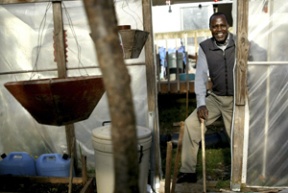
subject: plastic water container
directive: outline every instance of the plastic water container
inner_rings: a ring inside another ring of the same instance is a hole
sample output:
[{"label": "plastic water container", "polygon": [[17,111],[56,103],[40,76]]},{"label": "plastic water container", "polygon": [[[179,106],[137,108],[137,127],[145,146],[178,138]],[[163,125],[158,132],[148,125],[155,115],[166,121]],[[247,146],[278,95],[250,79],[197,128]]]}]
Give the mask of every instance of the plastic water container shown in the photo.
[{"label": "plastic water container", "polygon": [[6,154],[2,154],[2,159],[0,162],[0,175],[9,175],[30,176],[35,176],[36,174],[35,161],[28,153],[24,152],[10,152],[6,157]]},{"label": "plastic water container", "polygon": [[[111,129],[109,125],[97,128],[92,131],[93,136],[92,137],[95,156],[95,165],[96,181],[97,193],[113,193],[114,187],[114,168],[112,146],[111,133]],[[149,165],[150,150],[152,137],[151,134],[151,130],[145,127],[137,126],[138,147],[139,163],[139,183],[140,193],[146,193],[148,177]]]},{"label": "plastic water container", "polygon": [[[69,156],[66,154],[52,153],[48,154],[44,154],[40,155],[36,161],[36,169],[38,176],[43,176],[64,177],[69,177],[70,175],[70,167],[71,159],[67,157]],[[73,174],[74,176],[74,172],[73,170]]]},{"label": "plastic water container", "polygon": [[169,73],[172,74],[176,74],[177,72],[177,64],[178,66],[178,72],[181,73],[182,73],[183,67],[183,53],[179,52],[178,53],[176,58],[176,53],[172,53],[168,54],[168,63]]}]

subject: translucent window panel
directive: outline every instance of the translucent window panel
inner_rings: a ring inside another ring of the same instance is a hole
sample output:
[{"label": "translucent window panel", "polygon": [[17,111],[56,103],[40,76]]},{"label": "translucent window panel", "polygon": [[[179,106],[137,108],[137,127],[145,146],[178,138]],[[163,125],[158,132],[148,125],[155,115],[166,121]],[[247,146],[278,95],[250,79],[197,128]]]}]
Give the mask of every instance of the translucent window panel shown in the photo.
[{"label": "translucent window panel", "polygon": [[264,186],[288,186],[288,142],[287,138],[288,126],[288,121],[287,117],[288,113],[288,64],[278,64],[256,65],[250,65],[249,68],[248,84],[249,102],[249,113],[250,117],[249,124],[249,138],[247,168],[247,185]]},{"label": "translucent window panel", "polygon": [[206,4],[208,5],[201,5],[186,7],[182,7],[180,10],[182,22],[182,29],[185,30],[207,29],[209,29],[209,18],[213,12],[213,8],[212,5]]},{"label": "translucent window panel", "polygon": [[250,0],[249,5],[249,40],[255,42],[258,46],[250,48],[256,50],[260,48],[266,50],[267,54],[267,61],[263,62],[256,57],[254,62],[248,62],[248,100],[249,114],[247,156],[246,180],[246,185],[251,186],[276,187],[288,187],[288,142],[287,138],[288,128],[288,59],[288,55],[287,51],[288,45],[286,38],[288,31],[288,23],[286,19],[288,16],[288,0],[266,1]]}]

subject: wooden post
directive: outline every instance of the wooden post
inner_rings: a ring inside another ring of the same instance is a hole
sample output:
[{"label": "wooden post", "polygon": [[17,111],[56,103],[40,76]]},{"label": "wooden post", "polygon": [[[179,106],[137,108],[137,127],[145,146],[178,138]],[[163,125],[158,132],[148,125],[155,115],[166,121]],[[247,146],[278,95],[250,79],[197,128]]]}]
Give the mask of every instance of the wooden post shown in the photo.
[{"label": "wooden post", "polygon": [[152,0],[142,0],[142,4],[143,20],[144,31],[146,31],[150,33],[149,37],[145,44],[145,52],[146,74],[147,90],[148,106],[149,118],[152,119],[152,133],[153,138],[151,151],[152,149],[151,167],[151,174],[152,186],[155,184],[154,179],[157,178],[161,178],[162,171],[161,166],[159,134],[160,133],[159,128],[158,120],[157,97],[156,75],[154,45],[153,39],[152,12]]},{"label": "wooden post", "polygon": [[190,87],[189,83],[190,79],[189,81],[189,63],[188,52],[185,52],[186,62],[186,68],[185,70],[186,74],[185,72],[186,76],[186,117],[188,117],[189,113],[189,92],[190,90],[189,85]]},{"label": "wooden post", "polygon": [[166,160],[165,181],[165,193],[170,193],[171,185],[171,171],[172,155],[172,142],[170,141],[168,142],[167,143]]},{"label": "wooden post", "polygon": [[88,180],[87,169],[87,157],[85,155],[81,155],[81,164],[82,162],[81,172],[82,176],[83,184],[86,184]]},{"label": "wooden post", "polygon": [[[73,172],[74,158],[73,160],[74,156],[74,146],[75,148],[74,144],[72,144],[71,149],[71,160],[69,172],[69,180],[68,189],[68,193],[72,193],[73,179]],[[73,137],[73,141],[75,140]]]},{"label": "wooden post", "polygon": [[66,78],[67,76],[66,64],[65,57],[65,47],[64,36],[63,21],[62,14],[61,1],[54,1],[52,2],[53,6],[53,11],[54,31],[54,40],[55,58],[57,63],[58,73],[58,77],[61,78]]},{"label": "wooden post", "polygon": [[181,160],[182,144],[184,132],[185,123],[184,122],[180,122],[180,128],[178,142],[176,155],[174,163],[174,169],[172,182],[171,193],[175,193],[176,184],[177,178],[179,167],[179,163]]},{"label": "wooden post", "polygon": [[[55,58],[57,63],[58,75],[59,78],[65,78],[67,77],[67,73],[65,57],[65,42],[64,38],[63,19],[61,4],[61,1],[53,1],[52,3],[53,11],[54,31],[54,40]],[[75,168],[77,168],[77,151],[76,144],[75,131],[74,124],[65,125],[66,139],[68,150],[68,154],[71,155],[72,153],[72,144],[75,148],[73,153],[74,157],[70,159],[74,159]]]},{"label": "wooden post", "polygon": [[231,175],[231,189],[235,191],[240,191],[241,187],[242,168],[243,158],[243,146],[244,134],[245,112],[245,104],[247,88],[246,82],[247,80],[247,65],[249,44],[248,39],[248,16],[249,0],[237,0],[237,27],[236,25],[237,32],[237,38],[236,45],[237,43],[236,56],[236,71],[235,76],[236,84],[235,91],[236,91],[234,116],[233,139],[233,151]]}]

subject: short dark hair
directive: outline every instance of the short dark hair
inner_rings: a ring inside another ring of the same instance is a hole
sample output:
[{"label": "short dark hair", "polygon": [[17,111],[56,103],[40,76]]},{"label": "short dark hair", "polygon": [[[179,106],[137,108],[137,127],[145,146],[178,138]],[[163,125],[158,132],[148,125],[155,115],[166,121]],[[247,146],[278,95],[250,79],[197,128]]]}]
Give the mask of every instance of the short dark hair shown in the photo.
[{"label": "short dark hair", "polygon": [[209,22],[209,27],[211,24],[211,20],[212,22],[213,17],[218,16],[224,16],[225,20],[228,22],[227,18],[225,14],[221,12],[217,12],[213,13],[210,17]]}]

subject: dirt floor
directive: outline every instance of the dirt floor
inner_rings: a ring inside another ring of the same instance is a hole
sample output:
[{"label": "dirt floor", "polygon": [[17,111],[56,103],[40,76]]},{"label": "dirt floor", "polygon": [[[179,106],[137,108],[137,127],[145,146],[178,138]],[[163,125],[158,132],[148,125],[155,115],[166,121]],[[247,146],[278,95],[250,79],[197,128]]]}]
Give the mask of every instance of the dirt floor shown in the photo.
[{"label": "dirt floor", "polygon": [[[5,175],[1,175],[0,178],[0,193],[68,193],[69,191],[69,179],[67,178],[42,177],[20,176]],[[71,184],[71,193],[81,193],[79,192],[88,193],[96,193],[96,187],[95,178],[89,178],[89,180],[84,184],[79,182]],[[74,182],[79,181],[80,178],[77,178]]]},{"label": "dirt floor", "polygon": [[[202,193],[203,191],[203,181],[199,179],[197,183],[190,183],[176,184],[175,187],[175,193]],[[208,181],[210,182],[206,182],[206,188],[207,192],[220,192],[224,190],[222,188],[221,190],[216,188],[215,188],[217,182],[213,181]],[[159,190],[159,193],[165,193],[165,181],[161,181]],[[172,188],[172,182],[170,187]]]},{"label": "dirt floor", "polygon": [[[217,182],[215,181],[207,181],[206,184],[206,192],[209,193],[287,193],[288,191],[288,189],[275,189],[268,188],[264,189],[258,188],[243,188],[243,190],[239,191],[231,191],[228,187],[227,189],[223,188],[214,188],[217,187]],[[203,193],[203,182],[204,181],[200,180],[196,183],[190,183],[176,184],[174,193]],[[165,182],[161,180],[160,187],[157,191],[157,193],[168,193],[166,192],[165,191]],[[171,191],[170,191],[171,193],[173,192]]]},{"label": "dirt floor", "polygon": [[[60,184],[44,183],[40,183],[26,184],[22,183],[20,184],[7,184],[3,185],[3,183],[0,187],[0,192],[23,193],[68,193],[68,184]],[[72,187],[72,193],[79,193],[83,187],[83,185],[75,185],[75,183]]]}]

